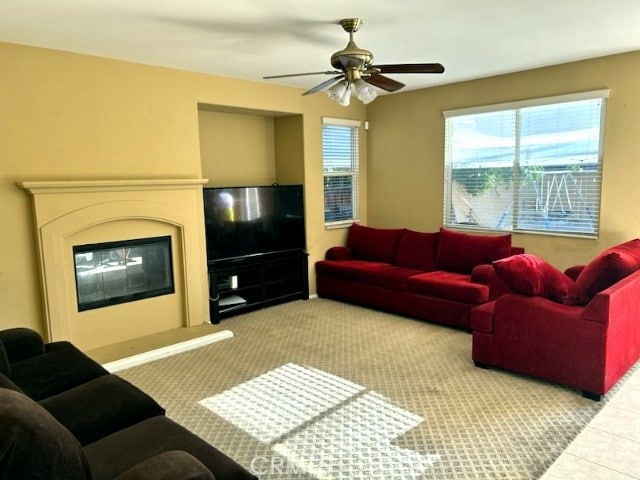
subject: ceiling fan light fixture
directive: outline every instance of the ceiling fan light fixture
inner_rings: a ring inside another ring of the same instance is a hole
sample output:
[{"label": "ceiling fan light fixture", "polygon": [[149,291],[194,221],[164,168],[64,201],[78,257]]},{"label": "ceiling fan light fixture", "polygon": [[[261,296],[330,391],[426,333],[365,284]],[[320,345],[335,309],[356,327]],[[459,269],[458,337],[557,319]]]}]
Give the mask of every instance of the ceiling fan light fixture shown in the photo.
[{"label": "ceiling fan light fixture", "polygon": [[333,86],[326,91],[330,99],[335,102],[342,106],[347,106],[350,104],[351,92],[350,84],[346,80],[338,83]]},{"label": "ceiling fan light fixture", "polygon": [[372,102],[377,96],[377,94],[373,87],[361,79],[357,79],[354,84],[355,91],[357,98],[361,101],[366,105]]},{"label": "ceiling fan light fixture", "polygon": [[[356,97],[366,105],[372,102],[378,95],[373,87],[377,87],[383,91],[391,93],[402,88],[406,85],[385,75],[389,73],[402,74],[439,74],[444,72],[444,66],[439,63],[383,64],[377,65],[373,63],[374,56],[370,51],[359,48],[354,41],[354,33],[364,24],[361,18],[345,18],[340,21],[340,25],[349,35],[349,41],[345,48],[334,53],[331,57],[331,64],[335,70],[322,72],[297,73],[262,77],[266,79],[325,74],[335,76],[330,79],[320,83],[303,93],[303,95],[313,94],[326,89],[331,100],[343,106],[348,106],[352,95]],[[362,75],[366,80],[362,80]]]}]

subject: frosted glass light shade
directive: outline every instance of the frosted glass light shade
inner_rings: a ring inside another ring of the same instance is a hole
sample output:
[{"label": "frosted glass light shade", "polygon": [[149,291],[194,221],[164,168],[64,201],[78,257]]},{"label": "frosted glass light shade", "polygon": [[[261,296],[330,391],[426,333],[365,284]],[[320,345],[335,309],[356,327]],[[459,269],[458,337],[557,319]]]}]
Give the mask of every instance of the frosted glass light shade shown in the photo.
[{"label": "frosted glass light shade", "polygon": [[351,89],[349,83],[346,81],[342,81],[328,89],[327,92],[328,95],[331,100],[343,106],[348,106],[350,102],[351,94]]},{"label": "frosted glass light shade", "polygon": [[373,87],[365,82],[361,79],[358,79],[354,84],[356,96],[361,101],[366,105],[372,102],[377,96],[377,94]]}]

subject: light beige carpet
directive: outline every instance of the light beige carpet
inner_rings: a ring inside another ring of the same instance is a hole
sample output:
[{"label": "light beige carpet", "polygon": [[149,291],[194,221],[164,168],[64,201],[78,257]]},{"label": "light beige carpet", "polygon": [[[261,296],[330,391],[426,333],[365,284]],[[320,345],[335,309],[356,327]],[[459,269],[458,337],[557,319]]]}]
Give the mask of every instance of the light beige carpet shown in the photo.
[{"label": "light beige carpet", "polygon": [[222,321],[222,326],[234,332],[232,339],[119,372],[121,376],[142,388],[167,409],[166,413],[265,479],[537,479],[604,404],[585,399],[576,390],[498,370],[477,369],[471,359],[471,335],[459,330],[324,299],[291,302]]}]

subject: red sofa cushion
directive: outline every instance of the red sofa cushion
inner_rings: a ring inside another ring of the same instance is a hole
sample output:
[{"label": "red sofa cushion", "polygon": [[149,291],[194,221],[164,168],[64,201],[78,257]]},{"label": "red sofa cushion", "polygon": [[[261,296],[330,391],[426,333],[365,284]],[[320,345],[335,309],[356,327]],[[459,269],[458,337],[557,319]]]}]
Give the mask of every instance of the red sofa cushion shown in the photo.
[{"label": "red sofa cushion", "polygon": [[376,285],[395,290],[407,290],[407,279],[415,275],[422,273],[420,270],[411,269],[393,266],[380,262],[372,262],[360,260],[332,261],[327,260],[316,262],[316,273],[322,275],[328,275],[332,277],[347,280],[360,282],[364,284]]},{"label": "red sofa cushion", "polygon": [[347,241],[347,246],[352,250],[354,258],[359,259],[390,263],[394,256],[399,239],[405,229],[386,229],[364,226],[354,223],[350,228]]},{"label": "red sofa cushion", "polygon": [[578,287],[572,279],[542,259],[532,254],[520,254],[493,262],[494,269],[498,277],[507,284],[509,288],[515,292],[531,296],[543,297],[558,303],[569,305],[583,305],[587,303],[588,299],[583,290]]},{"label": "red sofa cushion", "polygon": [[431,271],[435,269],[435,258],[439,232],[429,233],[423,233],[406,229],[401,235],[392,264],[402,267],[419,269],[425,271]]},{"label": "red sofa cushion", "polygon": [[475,266],[485,263],[491,263],[496,260],[509,256],[511,251],[511,235],[473,235],[457,232],[444,228],[440,228],[436,259],[436,269],[464,273],[470,273]]},{"label": "red sofa cushion", "polygon": [[640,268],[640,239],[634,239],[607,249],[600,254],[582,269],[576,280],[576,284],[591,298],[601,291],[607,288]]},{"label": "red sofa cushion", "polygon": [[440,271],[434,271],[413,276],[407,280],[407,287],[410,292],[470,304],[480,304],[488,301],[489,297],[489,291],[488,286],[472,282],[470,275]]}]

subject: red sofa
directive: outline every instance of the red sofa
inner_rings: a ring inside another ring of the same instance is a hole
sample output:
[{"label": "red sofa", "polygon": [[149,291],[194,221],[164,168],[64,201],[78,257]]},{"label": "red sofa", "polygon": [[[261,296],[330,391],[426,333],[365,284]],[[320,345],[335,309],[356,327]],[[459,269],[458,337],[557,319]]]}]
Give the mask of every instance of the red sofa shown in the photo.
[{"label": "red sofa", "polygon": [[350,302],[470,330],[469,312],[473,307],[487,302],[494,297],[486,282],[492,271],[491,262],[513,254],[523,252],[523,248],[511,247],[511,235],[490,236],[465,234],[442,228],[439,232],[427,233],[403,229],[382,229],[353,224],[350,229],[346,246],[331,247],[326,253],[325,259],[315,264],[318,296]]},{"label": "red sofa", "polygon": [[640,240],[636,239],[607,249],[585,266],[571,267],[564,274],[537,257],[527,254],[496,262],[488,283],[504,294],[494,301],[475,307],[471,312],[472,344],[472,357],[478,367],[494,366],[552,381],[581,390],[584,396],[599,400],[640,358]]}]

